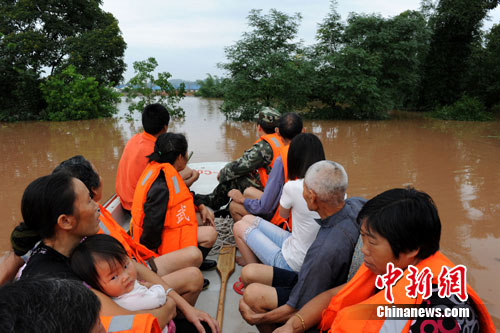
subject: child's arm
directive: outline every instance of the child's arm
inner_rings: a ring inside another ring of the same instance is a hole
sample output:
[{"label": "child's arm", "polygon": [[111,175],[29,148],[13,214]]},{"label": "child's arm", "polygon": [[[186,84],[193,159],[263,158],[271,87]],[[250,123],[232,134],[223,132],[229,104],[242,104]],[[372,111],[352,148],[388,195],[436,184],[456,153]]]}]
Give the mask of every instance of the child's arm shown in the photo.
[{"label": "child's arm", "polygon": [[[168,295],[167,302],[170,298],[174,300],[176,305],[180,312],[182,312],[187,320],[193,324],[198,329],[199,333],[204,331],[201,321],[206,322],[210,327],[213,333],[218,333],[219,329],[217,321],[213,319],[210,315],[193,307],[181,296],[173,289]],[[162,285],[166,290],[170,288],[168,284],[160,277],[145,266],[134,261],[133,262],[137,271],[138,279]]]},{"label": "child's arm", "polygon": [[149,310],[131,311],[125,309],[116,304],[110,297],[94,289],[92,289],[101,302],[101,308],[100,315],[105,316],[110,316],[123,315],[145,313],[149,313],[156,317],[161,328],[166,326],[170,320],[176,316],[176,304],[171,298],[167,297],[166,304],[158,308]]}]

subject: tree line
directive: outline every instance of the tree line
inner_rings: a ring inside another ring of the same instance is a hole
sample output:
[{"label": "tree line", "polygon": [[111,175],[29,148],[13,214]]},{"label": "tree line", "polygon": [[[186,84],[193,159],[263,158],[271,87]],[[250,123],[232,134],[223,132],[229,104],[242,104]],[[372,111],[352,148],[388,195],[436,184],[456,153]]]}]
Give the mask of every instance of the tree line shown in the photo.
[{"label": "tree line", "polygon": [[488,33],[480,30],[488,11],[499,5],[497,0],[441,0],[436,3],[429,0],[423,0],[420,11],[406,11],[388,19],[379,15],[351,13],[344,23],[336,10],[336,1],[331,2],[330,11],[318,25],[315,44],[307,47],[296,41],[301,14],[288,15],[274,9],[265,14],[260,10],[252,10],[247,18],[251,30],[244,33],[239,41],[225,49],[227,62],[218,65],[229,75],[225,78],[209,77],[198,82],[201,86],[199,95],[207,97],[223,97],[222,111],[229,117],[237,119],[251,119],[261,106],[272,106],[283,112],[302,110],[307,117],[319,118],[384,119],[390,110],[434,111],[432,115],[442,119],[486,120],[491,118],[491,111],[500,107],[500,24],[495,24]]},{"label": "tree line", "polygon": [[[492,111],[500,108],[500,24],[495,24],[487,33],[480,30],[488,11],[498,6],[498,0],[423,0],[420,11],[406,11],[388,19],[379,15],[351,13],[344,22],[338,13],[336,1],[332,1],[329,12],[318,25],[315,45],[305,46],[296,38],[301,19],[300,13],[289,15],[274,9],[265,14],[260,10],[251,10],[248,17],[250,29],[235,44],[225,48],[227,62],[218,65],[227,73],[226,77],[209,76],[200,82],[198,96],[224,98],[221,109],[229,118],[249,120],[263,106],[273,106],[282,112],[300,111],[310,118],[385,119],[389,110],[433,111],[433,116],[445,119],[474,120],[490,120]],[[100,8],[101,0],[54,1],[50,0],[3,0],[0,4],[0,121],[86,119],[110,116],[115,113],[119,94],[111,88],[122,80],[126,65],[123,60],[126,45],[115,17]],[[124,90],[130,101],[130,111],[142,109],[144,103],[155,101],[163,103],[171,109],[174,116],[182,117],[184,112],[177,104],[184,95],[184,86],[175,89],[169,82],[170,73],[163,72],[154,77],[153,72],[158,65],[154,57],[134,63],[135,75]]]}]

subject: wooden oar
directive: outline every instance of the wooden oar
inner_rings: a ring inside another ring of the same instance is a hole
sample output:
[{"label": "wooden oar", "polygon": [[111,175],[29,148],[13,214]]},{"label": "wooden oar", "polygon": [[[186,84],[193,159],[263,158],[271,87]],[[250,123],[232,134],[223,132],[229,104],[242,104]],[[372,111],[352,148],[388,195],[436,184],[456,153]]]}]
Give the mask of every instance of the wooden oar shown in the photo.
[{"label": "wooden oar", "polygon": [[232,246],[225,245],[221,249],[219,254],[217,266],[217,270],[221,278],[221,283],[220,290],[219,299],[216,318],[218,322],[221,331],[222,333],[222,326],[224,310],[226,288],[228,279],[235,269],[235,259],[236,247]]}]

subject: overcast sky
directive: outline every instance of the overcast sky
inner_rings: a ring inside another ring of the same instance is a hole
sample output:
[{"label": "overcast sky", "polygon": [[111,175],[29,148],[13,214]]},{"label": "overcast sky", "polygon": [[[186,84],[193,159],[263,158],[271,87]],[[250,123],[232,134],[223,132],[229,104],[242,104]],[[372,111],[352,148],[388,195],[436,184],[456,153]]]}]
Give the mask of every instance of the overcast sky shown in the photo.
[{"label": "overcast sky", "polygon": [[[265,14],[273,8],[291,15],[297,12],[302,13],[302,20],[299,29],[298,37],[307,45],[314,44],[317,25],[329,13],[330,0],[184,0],[180,1],[166,0],[103,0],[103,9],[112,13],[117,19],[127,45],[125,60],[128,66],[124,76],[127,81],[133,74],[132,62],[154,56],[159,64],[157,70],[170,72],[173,78],[189,80],[204,79],[207,73],[220,76],[224,74],[216,65],[226,61],[223,47],[231,45],[241,38],[242,33],[249,30],[247,18],[250,9],[262,9]],[[419,10],[420,0],[338,0],[338,11],[344,21],[350,12],[363,13],[378,13],[386,17],[395,16],[407,9]],[[489,28],[494,23],[500,23],[500,7],[489,13],[493,19],[484,26]]]}]

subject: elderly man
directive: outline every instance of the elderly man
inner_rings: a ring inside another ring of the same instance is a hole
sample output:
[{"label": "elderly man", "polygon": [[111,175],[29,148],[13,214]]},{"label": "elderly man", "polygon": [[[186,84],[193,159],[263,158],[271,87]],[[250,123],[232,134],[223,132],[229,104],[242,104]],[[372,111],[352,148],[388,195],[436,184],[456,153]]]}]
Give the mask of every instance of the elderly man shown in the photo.
[{"label": "elderly man", "polygon": [[359,227],[356,221],[356,217],[366,200],[362,198],[352,198],[344,200],[348,182],[347,174],[340,164],[330,161],[321,161],[312,165],[307,171],[304,181],[303,195],[309,209],[318,213],[320,217],[318,221],[320,228],[316,238],[307,253],[302,267],[298,274],[294,272],[260,264],[251,264],[244,267],[242,271],[241,280],[246,286],[244,295],[240,302],[240,311],[244,319],[251,324],[256,324],[261,331],[269,331],[275,323],[281,323],[287,320],[299,309],[312,298],[324,291],[346,282],[354,249],[359,236]]}]

